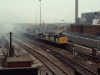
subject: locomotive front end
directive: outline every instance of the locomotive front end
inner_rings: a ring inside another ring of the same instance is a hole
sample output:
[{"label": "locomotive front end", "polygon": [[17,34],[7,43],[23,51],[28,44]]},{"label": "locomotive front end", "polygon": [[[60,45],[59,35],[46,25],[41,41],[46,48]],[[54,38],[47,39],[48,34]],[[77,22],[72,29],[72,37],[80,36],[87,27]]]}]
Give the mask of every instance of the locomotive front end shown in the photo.
[{"label": "locomotive front end", "polygon": [[66,37],[60,37],[59,40],[59,44],[67,44],[68,40]]}]

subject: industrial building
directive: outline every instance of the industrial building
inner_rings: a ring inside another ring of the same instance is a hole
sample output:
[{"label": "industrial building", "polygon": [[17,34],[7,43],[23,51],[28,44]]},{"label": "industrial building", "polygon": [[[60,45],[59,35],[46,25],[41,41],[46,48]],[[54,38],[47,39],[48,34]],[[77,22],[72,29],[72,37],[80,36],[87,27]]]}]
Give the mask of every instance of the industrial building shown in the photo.
[{"label": "industrial building", "polygon": [[83,13],[81,14],[81,18],[79,18],[78,22],[79,20],[79,24],[92,24],[93,23],[93,19],[100,19],[100,12],[95,12],[97,13],[93,12],[89,12],[87,13]]}]

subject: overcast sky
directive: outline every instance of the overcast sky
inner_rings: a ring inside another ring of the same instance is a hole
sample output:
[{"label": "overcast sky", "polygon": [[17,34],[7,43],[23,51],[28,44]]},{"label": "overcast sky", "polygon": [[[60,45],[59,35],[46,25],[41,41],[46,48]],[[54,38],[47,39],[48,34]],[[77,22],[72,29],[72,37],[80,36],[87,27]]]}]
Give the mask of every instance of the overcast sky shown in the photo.
[{"label": "overcast sky", "polygon": [[[40,4],[39,0],[0,0],[0,22],[4,22],[19,23],[36,23],[36,11],[37,13],[37,21],[39,24],[40,18]],[[63,22],[60,20],[65,20],[66,24],[68,22],[74,22],[75,18],[74,15],[75,17],[75,0],[41,0],[41,18],[42,20],[40,21],[44,21],[46,23],[56,23]],[[79,0],[79,17],[81,17],[81,13],[87,12],[91,12],[100,11],[100,0]]]}]

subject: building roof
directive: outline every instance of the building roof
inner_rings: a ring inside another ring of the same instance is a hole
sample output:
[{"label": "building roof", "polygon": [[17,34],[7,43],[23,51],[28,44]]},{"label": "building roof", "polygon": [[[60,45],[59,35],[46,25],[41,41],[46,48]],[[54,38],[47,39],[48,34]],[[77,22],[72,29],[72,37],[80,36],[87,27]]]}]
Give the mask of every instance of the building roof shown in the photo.
[{"label": "building roof", "polygon": [[7,62],[31,62],[32,61],[31,57],[7,57]]},{"label": "building roof", "polygon": [[0,68],[0,70],[12,70],[17,69],[15,70],[22,69],[38,69],[38,67],[19,67],[17,68]]}]

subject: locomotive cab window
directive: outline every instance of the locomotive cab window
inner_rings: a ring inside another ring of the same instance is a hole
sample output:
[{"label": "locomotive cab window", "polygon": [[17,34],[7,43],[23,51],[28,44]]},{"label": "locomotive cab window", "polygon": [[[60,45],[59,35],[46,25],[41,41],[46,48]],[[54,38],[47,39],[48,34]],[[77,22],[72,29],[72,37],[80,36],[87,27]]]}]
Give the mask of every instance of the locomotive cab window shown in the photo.
[{"label": "locomotive cab window", "polygon": [[43,38],[46,36],[42,35],[42,39]]},{"label": "locomotive cab window", "polygon": [[57,36],[55,36],[54,39],[55,42],[57,37]]},{"label": "locomotive cab window", "polygon": [[50,36],[48,36],[48,37],[50,41]]}]

